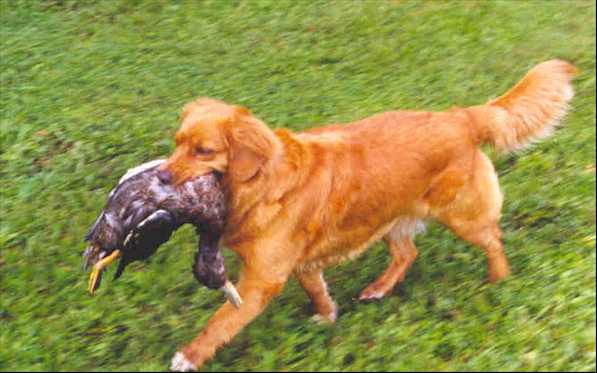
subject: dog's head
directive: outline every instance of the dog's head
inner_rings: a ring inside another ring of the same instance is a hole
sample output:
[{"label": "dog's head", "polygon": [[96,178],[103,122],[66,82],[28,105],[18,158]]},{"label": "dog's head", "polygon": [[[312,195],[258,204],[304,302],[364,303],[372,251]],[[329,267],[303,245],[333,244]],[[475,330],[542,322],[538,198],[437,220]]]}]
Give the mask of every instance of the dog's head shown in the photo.
[{"label": "dog's head", "polygon": [[274,156],[276,144],[274,134],[267,126],[252,115],[246,108],[230,105],[218,100],[206,98],[200,98],[186,105],[183,109],[181,117],[181,125],[175,136],[176,147],[174,152],[161,168],[162,172],[162,180],[178,184],[192,178],[206,174],[213,171],[224,173],[233,180],[240,181],[247,181],[264,171],[267,164]]}]

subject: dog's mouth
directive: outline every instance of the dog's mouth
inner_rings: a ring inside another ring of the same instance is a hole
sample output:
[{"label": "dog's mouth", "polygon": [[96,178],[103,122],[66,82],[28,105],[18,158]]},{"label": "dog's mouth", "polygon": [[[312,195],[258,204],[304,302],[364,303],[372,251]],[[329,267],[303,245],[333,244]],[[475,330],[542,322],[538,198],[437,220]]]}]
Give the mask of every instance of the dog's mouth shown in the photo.
[{"label": "dog's mouth", "polygon": [[100,285],[103,272],[105,268],[121,256],[122,252],[118,249],[110,251],[104,250],[97,246],[92,244],[85,251],[83,255],[84,257],[84,261],[83,266],[85,270],[92,268],[92,270],[89,277],[87,289],[92,296]]}]

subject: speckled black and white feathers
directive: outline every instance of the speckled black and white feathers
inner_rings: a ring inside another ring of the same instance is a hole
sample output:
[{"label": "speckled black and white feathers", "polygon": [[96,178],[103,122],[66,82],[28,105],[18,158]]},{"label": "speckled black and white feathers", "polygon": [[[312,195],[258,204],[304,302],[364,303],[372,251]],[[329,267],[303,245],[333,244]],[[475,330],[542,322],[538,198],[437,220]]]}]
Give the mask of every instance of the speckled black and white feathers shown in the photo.
[{"label": "speckled black and white feathers", "polygon": [[[121,260],[114,277],[119,277],[128,263],[137,260],[146,259],[156,251],[158,247],[169,239],[174,231],[184,224],[189,223],[195,226],[200,237],[199,248],[193,272],[207,286],[211,288],[222,286],[226,280],[224,264],[218,246],[219,238],[225,223],[226,209],[225,198],[217,176],[213,174],[204,175],[176,186],[162,183],[158,176],[158,167],[164,160],[155,160],[130,170],[121,178],[117,186],[110,194],[104,209],[84,239],[91,243],[85,254],[87,265],[92,265],[116,249],[122,250]],[[201,263],[201,276],[196,273],[197,263]]]}]

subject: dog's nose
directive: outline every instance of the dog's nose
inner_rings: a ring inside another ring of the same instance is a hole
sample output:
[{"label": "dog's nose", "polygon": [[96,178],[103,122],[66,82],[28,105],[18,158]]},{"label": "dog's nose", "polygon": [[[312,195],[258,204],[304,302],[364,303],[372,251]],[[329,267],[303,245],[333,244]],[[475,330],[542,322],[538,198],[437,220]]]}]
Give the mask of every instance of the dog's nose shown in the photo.
[{"label": "dog's nose", "polygon": [[170,184],[172,180],[172,174],[170,171],[166,170],[160,170],[157,176],[160,181],[165,184]]}]

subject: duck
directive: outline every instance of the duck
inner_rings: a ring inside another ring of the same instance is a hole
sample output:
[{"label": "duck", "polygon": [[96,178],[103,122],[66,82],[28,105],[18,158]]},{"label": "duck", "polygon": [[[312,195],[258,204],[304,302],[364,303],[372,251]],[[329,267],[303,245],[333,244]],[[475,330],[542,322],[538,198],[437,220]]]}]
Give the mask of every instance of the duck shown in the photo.
[{"label": "duck", "polygon": [[155,253],[160,246],[171,238],[172,234],[184,224],[192,224],[199,237],[198,248],[192,268],[192,273],[197,280],[208,288],[222,290],[230,302],[237,307],[242,304],[242,300],[233,284],[228,280],[223,256],[219,246],[219,240],[224,228],[227,209],[225,195],[220,184],[219,175],[211,173],[191,179],[179,185],[170,184],[160,169],[165,160],[157,159],[130,169],[120,178],[116,186],[109,194],[106,204],[84,238],[88,245],[83,254],[85,270],[92,266],[87,288],[90,294],[94,295],[101,283],[102,274],[106,268],[119,258],[120,260],[113,279],[118,279],[123,273],[128,264],[137,260],[145,260]]}]

